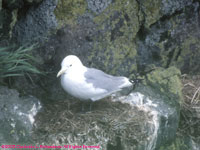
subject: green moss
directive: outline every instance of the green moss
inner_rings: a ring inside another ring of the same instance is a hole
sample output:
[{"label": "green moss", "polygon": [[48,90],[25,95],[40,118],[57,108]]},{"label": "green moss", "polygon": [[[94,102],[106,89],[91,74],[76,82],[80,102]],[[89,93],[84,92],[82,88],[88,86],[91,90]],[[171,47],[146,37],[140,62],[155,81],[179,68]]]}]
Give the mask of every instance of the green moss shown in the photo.
[{"label": "green moss", "polygon": [[[117,71],[120,67],[120,70],[126,72],[130,72],[137,69],[136,64],[135,66],[134,61],[126,61],[129,59],[134,60],[136,56],[137,52],[133,43],[133,42],[124,37],[117,37],[114,41],[110,41],[110,36],[108,32],[103,38],[104,39],[100,39],[100,42],[95,42],[94,49],[91,54],[90,57],[90,59],[96,58],[96,56],[102,56],[100,57],[104,58],[103,63],[103,68],[107,68],[106,69],[105,71],[113,74],[116,74]],[[122,65],[125,64],[127,65]]]},{"label": "green moss", "polygon": [[158,90],[162,93],[168,96],[173,96],[179,101],[183,99],[182,96],[182,85],[180,80],[179,77],[181,75],[180,71],[176,68],[175,67],[171,67],[167,69],[159,68],[147,75],[146,81],[146,85],[147,84]]},{"label": "green moss", "polygon": [[[185,14],[181,14],[174,17],[170,18],[168,22],[170,26],[170,28],[168,31],[168,37],[164,41],[156,43],[156,46],[160,48],[162,50],[160,50],[162,59],[161,63],[163,67],[164,67],[168,66],[166,65],[175,66],[185,73],[185,72],[193,74],[197,73],[200,69],[199,68],[200,62],[199,64],[200,50],[199,52],[200,47],[200,43],[198,39],[195,35],[193,31],[189,31],[187,34],[183,32],[182,34],[181,31],[185,29],[179,29],[183,27],[182,26],[183,19],[181,18],[187,18],[182,16]],[[184,36],[180,38],[176,37],[177,35],[178,34],[182,35]],[[175,37],[172,36],[174,31],[178,31],[175,35]],[[171,53],[172,55],[169,54]]]},{"label": "green moss", "polygon": [[[175,65],[179,68],[182,68],[185,63],[187,62],[188,67],[192,67],[194,69],[200,66],[194,64],[196,64],[195,60],[196,62],[197,60],[198,55],[200,58],[200,50],[199,52],[200,46],[198,38],[194,37],[189,37],[183,41],[180,47],[181,51],[181,53],[178,58],[176,62],[175,61]],[[198,50],[193,49],[193,47],[191,46],[197,47]]]},{"label": "green moss", "polygon": [[133,35],[132,34],[133,38],[137,33],[139,29],[138,12],[138,5],[136,1],[134,0],[126,0],[120,1],[122,0],[116,0],[115,2],[108,6],[106,10],[104,10],[104,12],[94,18],[95,23],[100,24],[100,29],[104,29],[106,24],[105,25],[105,21],[109,24],[111,25],[112,29],[116,28],[116,25],[118,25],[119,21],[123,22],[123,26],[120,29],[120,31],[124,32],[125,31],[129,33],[129,34],[132,33]]},{"label": "green moss", "polygon": [[[198,63],[198,59],[200,56],[200,51],[197,50],[200,49],[200,46],[199,41],[196,37],[192,36],[188,36],[185,40],[178,45],[172,50],[173,49],[170,49],[166,51],[164,47],[165,43],[157,43],[156,46],[158,46],[161,50],[161,54],[159,55],[163,58],[162,59],[161,63],[163,67],[167,66],[169,59],[170,59],[170,66],[175,66],[180,69],[181,69],[182,71],[183,67],[187,66],[188,68],[188,70],[198,70],[199,66]],[[173,55],[170,55],[170,57],[169,56],[169,52],[172,52],[173,50]],[[167,41],[170,42],[172,41]]]},{"label": "green moss", "polygon": [[145,1],[147,0],[143,0],[139,2],[141,3],[141,8],[142,9],[145,15],[145,26],[148,27],[152,24],[159,20],[159,18],[163,15],[160,12],[161,6],[162,8],[161,3],[163,1],[159,0],[150,1],[150,0]]},{"label": "green moss", "polygon": [[95,40],[94,49],[92,53],[91,54],[90,59],[94,59],[96,56],[100,56],[104,59],[104,63],[102,68],[106,68],[108,70],[104,70],[113,74],[114,74],[120,70],[122,71],[120,72],[132,72],[132,71],[137,69],[135,60],[136,60],[137,51],[135,46],[134,39],[139,29],[138,12],[138,6],[136,1],[134,0],[126,0],[122,1],[120,0],[116,0],[115,2],[108,6],[109,7],[104,10],[104,12],[94,18],[94,23],[98,24],[98,28],[100,31],[104,31],[103,35],[98,37]]},{"label": "green moss", "polygon": [[74,25],[76,24],[76,21],[77,17],[85,13],[86,7],[86,1],[84,0],[59,0],[56,8],[54,12],[58,21],[58,28],[59,28],[67,24]]}]

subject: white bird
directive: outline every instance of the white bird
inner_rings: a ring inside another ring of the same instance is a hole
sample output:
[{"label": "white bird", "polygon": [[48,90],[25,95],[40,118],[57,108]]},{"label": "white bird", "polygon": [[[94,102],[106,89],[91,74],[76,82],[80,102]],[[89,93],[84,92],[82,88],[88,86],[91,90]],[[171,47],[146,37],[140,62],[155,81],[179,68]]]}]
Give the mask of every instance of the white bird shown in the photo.
[{"label": "white bird", "polygon": [[61,70],[58,72],[57,77],[61,76],[61,84],[64,90],[71,95],[77,98],[84,100],[89,100],[95,101],[101,99],[110,95],[127,87],[131,87],[132,85],[128,78],[120,76],[115,76],[109,75],[100,70],[92,68],[88,68],[84,66],[78,57],[74,55],[67,55],[62,61],[61,66]]}]

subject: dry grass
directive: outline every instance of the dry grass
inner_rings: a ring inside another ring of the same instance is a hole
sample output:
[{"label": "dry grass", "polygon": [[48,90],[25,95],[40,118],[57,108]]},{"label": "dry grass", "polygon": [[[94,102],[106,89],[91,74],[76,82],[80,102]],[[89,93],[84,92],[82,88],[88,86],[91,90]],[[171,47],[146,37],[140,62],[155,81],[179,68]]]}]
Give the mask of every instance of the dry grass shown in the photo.
[{"label": "dry grass", "polygon": [[188,104],[192,105],[196,105],[200,104],[200,75],[192,76],[182,75],[182,82],[184,87],[183,90],[184,95],[185,99],[185,102]]},{"label": "dry grass", "polygon": [[116,138],[120,138],[123,145],[135,146],[138,145],[145,140],[148,134],[146,129],[152,125],[146,120],[151,120],[152,116],[147,113],[138,110],[138,108],[133,108],[128,104],[123,104],[119,102],[112,102],[108,100],[104,100],[98,101],[92,104],[92,111],[81,112],[83,106],[88,109],[90,104],[86,102],[82,102],[75,100],[63,101],[53,103],[46,106],[44,111],[37,115],[36,122],[37,127],[35,129],[34,134],[36,141],[43,141],[47,143],[55,143],[55,141],[58,141],[60,145],[64,143],[66,144],[77,145],[85,144],[90,145],[99,145],[105,148],[108,142],[113,145],[117,144]]},{"label": "dry grass", "polygon": [[179,134],[184,134],[188,135],[195,140],[196,140],[200,141],[200,75],[195,75],[191,76],[187,75],[182,75],[183,91],[184,101],[181,110],[181,118],[180,123]]}]

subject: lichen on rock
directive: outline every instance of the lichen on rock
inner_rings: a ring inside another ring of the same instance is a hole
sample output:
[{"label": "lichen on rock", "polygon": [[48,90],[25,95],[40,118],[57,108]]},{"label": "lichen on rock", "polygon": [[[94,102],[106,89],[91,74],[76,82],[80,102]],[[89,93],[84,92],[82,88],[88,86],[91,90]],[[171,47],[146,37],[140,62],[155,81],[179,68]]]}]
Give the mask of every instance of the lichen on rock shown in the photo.
[{"label": "lichen on rock", "polygon": [[181,103],[183,99],[182,94],[182,86],[181,82],[179,78],[181,74],[179,70],[175,67],[171,67],[167,69],[159,68],[155,69],[157,70],[151,72],[151,73],[147,75],[146,80],[146,84],[152,87],[157,90],[161,93],[162,93],[168,97],[174,97],[173,101],[174,100],[178,100],[175,102],[180,103]]},{"label": "lichen on rock", "polygon": [[68,24],[73,25],[75,25],[78,17],[84,14],[86,10],[86,2],[83,0],[75,0],[77,1],[71,0],[59,0],[56,8],[54,12],[56,16],[56,18],[58,22],[58,28],[60,28]]},{"label": "lichen on rock", "polygon": [[94,17],[94,22],[98,25],[98,29],[102,35],[96,38],[94,44],[93,52],[91,53],[90,60],[94,61],[96,56],[99,56],[101,62],[97,62],[101,68],[107,68],[104,70],[113,74],[120,74],[127,75],[137,70],[136,63],[136,56],[137,54],[134,41],[135,36],[139,30],[138,11],[138,5],[136,1],[132,1],[128,0],[122,1],[117,0],[110,5],[100,14]]}]

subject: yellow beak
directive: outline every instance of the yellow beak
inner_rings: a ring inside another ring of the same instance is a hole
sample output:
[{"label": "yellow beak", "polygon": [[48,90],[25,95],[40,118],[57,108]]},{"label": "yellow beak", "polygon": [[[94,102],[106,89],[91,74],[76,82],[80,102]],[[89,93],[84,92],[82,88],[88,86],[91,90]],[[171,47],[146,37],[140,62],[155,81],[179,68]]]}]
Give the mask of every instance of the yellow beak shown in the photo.
[{"label": "yellow beak", "polygon": [[57,77],[58,77],[65,73],[66,69],[62,69],[57,73]]}]

